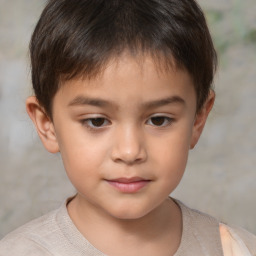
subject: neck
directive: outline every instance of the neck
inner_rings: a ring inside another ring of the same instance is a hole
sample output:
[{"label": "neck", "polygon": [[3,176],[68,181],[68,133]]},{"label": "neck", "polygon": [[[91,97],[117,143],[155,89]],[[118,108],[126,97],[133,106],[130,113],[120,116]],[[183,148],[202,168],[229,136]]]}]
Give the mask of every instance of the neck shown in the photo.
[{"label": "neck", "polygon": [[[138,252],[138,248],[142,248],[145,244],[145,250],[153,251],[154,244],[157,248],[167,243],[169,247],[171,240],[173,243],[173,253],[175,252],[180,242],[182,225],[181,212],[178,206],[172,199],[168,198],[158,207],[143,217],[136,219],[118,219],[95,207],[89,206],[88,208],[88,202],[78,196],[72,200],[68,206],[68,211],[70,216],[74,223],[81,233],[85,236],[87,240],[97,248],[109,255],[115,255],[113,252],[113,248],[108,247],[114,244],[123,246],[120,248],[116,247],[116,255],[125,255],[123,252],[129,247],[129,255],[137,255],[132,253],[130,248],[134,248]],[[160,255],[159,252],[153,255]]]}]

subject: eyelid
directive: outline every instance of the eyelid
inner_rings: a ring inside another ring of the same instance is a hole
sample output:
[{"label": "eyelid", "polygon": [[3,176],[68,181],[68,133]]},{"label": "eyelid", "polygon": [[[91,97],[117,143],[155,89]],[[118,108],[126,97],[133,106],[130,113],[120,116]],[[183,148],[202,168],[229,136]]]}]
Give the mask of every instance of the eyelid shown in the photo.
[{"label": "eyelid", "polygon": [[158,113],[150,115],[148,119],[146,120],[157,117],[161,117],[165,118],[174,119],[173,115],[165,113]]},{"label": "eyelid", "polygon": [[[158,113],[153,115],[152,115],[146,120],[146,124],[150,125],[154,127],[162,128],[170,126],[174,121],[174,117],[164,113]],[[168,120],[167,123],[168,124],[160,125],[148,124],[148,123],[152,118],[156,118],[158,117],[163,118],[166,120],[164,121]]]},{"label": "eyelid", "polygon": [[[98,115],[91,115],[87,116],[81,120],[82,125],[83,125],[89,129],[94,131],[99,130],[104,128],[110,124],[111,124],[111,120],[110,122],[109,119],[105,116],[97,114]],[[104,119],[104,123],[106,122],[108,123],[101,126],[97,126],[99,127],[92,125],[90,125],[89,122],[95,119]]]}]

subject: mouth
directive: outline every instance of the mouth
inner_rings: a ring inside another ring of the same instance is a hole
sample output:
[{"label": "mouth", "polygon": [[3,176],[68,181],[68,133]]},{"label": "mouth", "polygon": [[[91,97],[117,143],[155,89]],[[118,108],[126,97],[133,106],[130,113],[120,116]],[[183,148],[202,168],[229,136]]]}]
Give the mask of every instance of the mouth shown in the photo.
[{"label": "mouth", "polygon": [[137,192],[149,184],[152,181],[140,177],[136,177],[128,178],[121,177],[116,179],[106,180],[110,185],[119,191],[123,193],[135,193]]}]

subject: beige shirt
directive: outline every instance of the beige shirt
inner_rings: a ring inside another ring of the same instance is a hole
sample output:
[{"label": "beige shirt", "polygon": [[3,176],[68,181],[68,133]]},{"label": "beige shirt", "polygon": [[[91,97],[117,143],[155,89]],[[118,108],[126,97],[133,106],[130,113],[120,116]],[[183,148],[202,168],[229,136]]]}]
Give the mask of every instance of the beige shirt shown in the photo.
[{"label": "beige shirt", "polygon": [[[66,203],[64,203],[58,210],[53,211],[48,214],[30,222],[9,234],[4,239],[0,241],[0,256],[72,256],[101,256],[105,255],[86,240],[74,225],[67,212]],[[180,202],[177,201],[182,211],[183,225],[183,231],[180,245],[174,256],[185,256],[189,255],[204,256],[256,256],[256,237],[244,230],[231,228],[223,224],[221,224],[213,218],[198,211],[190,209]]]}]

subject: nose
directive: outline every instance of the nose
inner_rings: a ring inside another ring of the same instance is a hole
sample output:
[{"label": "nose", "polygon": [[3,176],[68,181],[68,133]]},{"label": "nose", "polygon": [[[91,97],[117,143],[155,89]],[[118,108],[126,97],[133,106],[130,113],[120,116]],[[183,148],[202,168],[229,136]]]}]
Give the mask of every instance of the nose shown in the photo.
[{"label": "nose", "polygon": [[145,145],[145,141],[141,132],[135,127],[124,127],[115,132],[115,136],[113,140],[113,145],[111,155],[113,161],[119,163],[123,163],[127,165],[131,165],[140,163],[144,162],[147,158],[147,154]]}]

